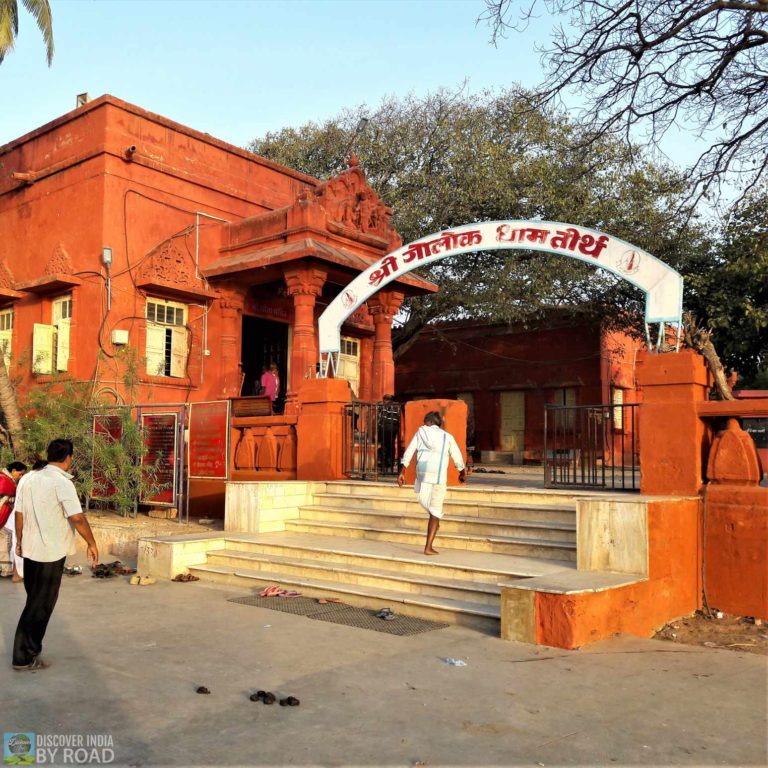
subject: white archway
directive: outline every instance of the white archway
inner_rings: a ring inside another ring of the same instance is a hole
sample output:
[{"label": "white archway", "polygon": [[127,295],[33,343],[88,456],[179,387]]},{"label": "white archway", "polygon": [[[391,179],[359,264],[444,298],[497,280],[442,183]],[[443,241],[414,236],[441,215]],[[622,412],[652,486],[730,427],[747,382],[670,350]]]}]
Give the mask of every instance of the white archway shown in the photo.
[{"label": "white archway", "polygon": [[624,241],[601,232],[570,224],[555,222],[513,220],[473,223],[430,235],[393,251],[372,264],[352,281],[330,304],[319,319],[319,341],[321,375],[326,375],[334,354],[340,352],[340,330],[344,321],[369,298],[386,285],[409,271],[446,257],[484,250],[529,250],[546,252],[578,259],[607,270],[644,291],[646,298],[645,322],[647,332],[651,323],[660,323],[659,339],[664,338],[665,323],[676,325],[678,344],[682,310],[683,279],[681,275],[652,255]]}]

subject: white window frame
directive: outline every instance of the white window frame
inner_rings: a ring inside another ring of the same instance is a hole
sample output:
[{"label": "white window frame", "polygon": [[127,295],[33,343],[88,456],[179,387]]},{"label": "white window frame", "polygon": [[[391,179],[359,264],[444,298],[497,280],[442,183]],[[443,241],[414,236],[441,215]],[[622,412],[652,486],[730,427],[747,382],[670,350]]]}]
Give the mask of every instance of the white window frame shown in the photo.
[{"label": "white window frame", "polygon": [[335,373],[336,378],[347,380],[355,396],[358,395],[360,383],[361,341],[359,338],[343,336],[341,342],[337,372]]},{"label": "white window frame", "polygon": [[8,308],[0,309],[0,349],[4,357],[6,369],[9,369],[12,356],[12,343],[14,320],[14,310],[12,306]]},{"label": "white window frame", "polygon": [[[147,375],[176,378],[184,378],[186,374],[188,351],[188,332],[187,328],[188,304],[152,297],[147,297],[145,307],[146,329],[146,342],[145,357]],[[172,309],[172,315],[168,314]]]},{"label": "white window frame", "polygon": [[70,350],[71,323],[73,312],[73,298],[71,292],[54,298],[51,303],[51,324],[35,323],[33,327],[33,359],[32,363],[33,373],[40,374],[51,374],[55,372],[66,372],[68,369]]}]

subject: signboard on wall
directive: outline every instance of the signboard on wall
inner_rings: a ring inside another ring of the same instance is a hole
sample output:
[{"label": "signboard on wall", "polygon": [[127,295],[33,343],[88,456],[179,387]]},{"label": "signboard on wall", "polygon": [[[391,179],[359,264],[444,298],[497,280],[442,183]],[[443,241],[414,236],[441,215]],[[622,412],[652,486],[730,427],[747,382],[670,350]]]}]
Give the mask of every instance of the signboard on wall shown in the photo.
[{"label": "signboard on wall", "polygon": [[229,453],[229,401],[214,401],[190,404],[189,429],[189,479],[228,479]]},{"label": "signboard on wall", "polygon": [[162,490],[151,496],[143,494],[139,500],[143,503],[166,506],[173,506],[175,501],[177,444],[178,432],[178,413],[153,413],[141,415],[141,426],[146,452],[142,459],[142,467],[155,467],[155,484],[162,486]]},{"label": "signboard on wall", "polygon": [[[94,414],[93,419],[93,432],[94,438],[98,437],[107,442],[120,442],[123,432],[123,424],[119,416],[112,414]],[[114,485],[107,477],[102,468],[98,466],[95,451],[92,461],[92,470],[93,484],[91,498],[100,501],[108,501],[115,495],[116,489]]]}]

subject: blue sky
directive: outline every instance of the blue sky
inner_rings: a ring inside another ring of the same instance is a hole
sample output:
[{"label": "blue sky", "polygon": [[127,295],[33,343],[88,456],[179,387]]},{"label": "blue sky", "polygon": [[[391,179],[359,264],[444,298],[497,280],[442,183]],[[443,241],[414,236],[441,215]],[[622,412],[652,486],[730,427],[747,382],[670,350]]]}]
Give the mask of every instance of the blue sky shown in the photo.
[{"label": "blue sky", "polygon": [[56,51],[51,69],[47,67],[41,35],[30,16],[22,9],[17,47],[0,66],[0,145],[74,108],[76,93],[88,92],[93,98],[106,92],[240,146],[263,132],[332,116],[342,108],[363,103],[376,104],[386,95],[420,94],[443,86],[451,88],[466,80],[471,91],[520,83],[533,86],[541,74],[535,42],[545,43],[553,20],[546,18],[534,23],[526,36],[514,36],[495,48],[489,44],[489,27],[475,22],[485,7],[482,0],[214,0],[51,0]]}]

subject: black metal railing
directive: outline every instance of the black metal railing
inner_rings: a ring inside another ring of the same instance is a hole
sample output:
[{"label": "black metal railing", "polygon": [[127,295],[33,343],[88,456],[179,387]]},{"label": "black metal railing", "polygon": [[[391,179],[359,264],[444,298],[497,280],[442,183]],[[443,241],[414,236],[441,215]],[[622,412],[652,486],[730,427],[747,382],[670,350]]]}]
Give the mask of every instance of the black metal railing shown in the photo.
[{"label": "black metal railing", "polygon": [[571,487],[637,491],[640,485],[638,429],[638,403],[594,406],[565,406],[545,405],[544,453],[545,487]]},{"label": "black metal railing", "polygon": [[397,474],[401,449],[400,429],[402,421],[402,404],[393,402],[381,403],[355,402],[344,406],[343,449],[343,472],[352,479],[375,480],[382,476],[392,476]]}]

